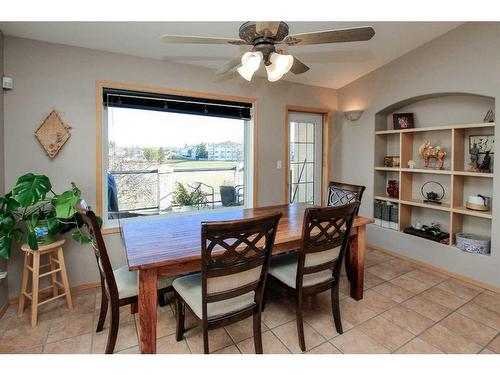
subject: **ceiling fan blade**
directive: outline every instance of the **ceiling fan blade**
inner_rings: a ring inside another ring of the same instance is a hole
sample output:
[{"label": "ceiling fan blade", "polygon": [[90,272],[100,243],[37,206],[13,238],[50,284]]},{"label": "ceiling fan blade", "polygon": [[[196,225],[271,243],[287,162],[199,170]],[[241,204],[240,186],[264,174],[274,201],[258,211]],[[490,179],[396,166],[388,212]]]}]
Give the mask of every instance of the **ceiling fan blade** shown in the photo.
[{"label": "ceiling fan blade", "polygon": [[280,24],[279,20],[278,22],[256,22],[256,33],[272,37],[276,35],[278,31]]},{"label": "ceiling fan blade", "polygon": [[310,68],[299,60],[299,59],[294,56],[294,58],[292,66],[290,70],[292,73],[297,74],[301,74],[307,72]]},{"label": "ceiling fan blade", "polygon": [[358,28],[341,29],[317,32],[306,33],[291,35],[286,38],[283,42],[291,46],[296,45],[303,45],[346,42],[363,41],[370,40],[375,34],[373,27],[356,27]]},{"label": "ceiling fan blade", "polygon": [[174,43],[197,44],[223,44],[240,45],[244,45],[248,44],[246,41],[237,39],[223,38],[204,37],[196,36],[188,36],[168,35],[164,35],[159,39],[164,43]]},{"label": "ceiling fan blade", "polygon": [[236,56],[218,68],[216,72],[215,71],[215,75],[221,75],[226,73],[230,71],[236,67],[241,64],[241,58],[243,54],[244,53],[241,53]]}]

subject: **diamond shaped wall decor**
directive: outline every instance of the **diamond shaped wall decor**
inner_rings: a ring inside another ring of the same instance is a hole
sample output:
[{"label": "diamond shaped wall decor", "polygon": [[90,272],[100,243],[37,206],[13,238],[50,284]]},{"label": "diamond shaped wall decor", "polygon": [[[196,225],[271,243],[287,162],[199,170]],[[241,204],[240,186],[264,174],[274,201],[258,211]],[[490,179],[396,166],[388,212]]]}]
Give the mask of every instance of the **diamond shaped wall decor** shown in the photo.
[{"label": "diamond shaped wall decor", "polygon": [[64,123],[57,111],[53,110],[45,119],[35,133],[36,137],[50,158],[54,158],[66,142],[71,137],[70,130],[72,128]]}]

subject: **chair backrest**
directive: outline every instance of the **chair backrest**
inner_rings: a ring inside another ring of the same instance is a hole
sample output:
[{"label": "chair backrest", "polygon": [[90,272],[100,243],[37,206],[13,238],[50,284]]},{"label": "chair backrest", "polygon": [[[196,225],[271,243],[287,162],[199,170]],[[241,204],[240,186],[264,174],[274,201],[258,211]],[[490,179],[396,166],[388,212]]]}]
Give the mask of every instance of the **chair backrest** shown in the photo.
[{"label": "chair backrest", "polygon": [[84,200],[80,199],[74,208],[81,214],[84,223],[81,229],[86,230],[91,240],[91,242],[96,258],[102,286],[103,292],[105,292],[112,303],[116,303],[118,301],[119,297],[117,286],[112,267],[101,231],[100,225],[95,214],[88,206]]},{"label": "chair backrest", "polygon": [[[305,284],[303,279],[313,277],[320,272],[322,277],[317,280],[321,280],[319,287],[324,286],[330,286],[333,280],[338,280],[343,259],[349,245],[349,237],[353,221],[360,204],[358,201],[345,205],[334,207],[321,207],[307,208],[304,215],[301,244],[299,254],[296,284],[299,287]],[[326,270],[331,270],[331,278],[327,274]]]},{"label": "chair backrest", "polygon": [[328,197],[327,206],[339,206],[348,204],[352,202],[357,201],[361,202],[362,196],[364,191],[366,187],[365,186],[349,184],[331,181],[330,180],[328,191]]},{"label": "chair backrest", "polygon": [[207,317],[207,304],[222,301],[255,291],[255,303],[260,307],[271,254],[279,220],[283,214],[278,212],[273,214],[263,216],[256,218],[231,221],[211,222],[203,222],[201,229],[202,251],[202,299],[203,317]]}]

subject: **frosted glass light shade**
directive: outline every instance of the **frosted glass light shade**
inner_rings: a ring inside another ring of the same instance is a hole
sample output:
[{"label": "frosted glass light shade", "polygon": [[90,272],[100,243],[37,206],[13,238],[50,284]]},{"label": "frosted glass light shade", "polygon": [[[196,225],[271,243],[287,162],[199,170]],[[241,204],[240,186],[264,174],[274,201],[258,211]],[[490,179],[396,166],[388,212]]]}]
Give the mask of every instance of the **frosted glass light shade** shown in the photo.
[{"label": "frosted glass light shade", "polygon": [[293,64],[293,55],[284,55],[272,52],[270,56],[270,60],[271,64],[266,67],[268,78],[269,81],[274,82],[282,78],[282,76],[288,72],[291,68]]},{"label": "frosted glass light shade", "polygon": [[263,59],[263,54],[259,50],[255,52],[246,52],[242,57],[241,61],[242,65],[237,70],[242,77],[248,81],[251,81],[252,76],[258,69]]}]

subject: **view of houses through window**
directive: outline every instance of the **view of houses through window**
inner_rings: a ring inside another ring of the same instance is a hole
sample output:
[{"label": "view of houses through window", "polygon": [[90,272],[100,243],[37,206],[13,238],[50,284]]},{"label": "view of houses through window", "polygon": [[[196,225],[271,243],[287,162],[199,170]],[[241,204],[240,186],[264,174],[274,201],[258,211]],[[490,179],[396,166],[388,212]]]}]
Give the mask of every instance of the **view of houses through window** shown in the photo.
[{"label": "view of houses through window", "polygon": [[108,107],[107,112],[107,131],[108,143],[107,178],[108,218],[110,219],[218,208],[244,205],[245,195],[245,136],[248,120],[224,118],[137,109]]}]

